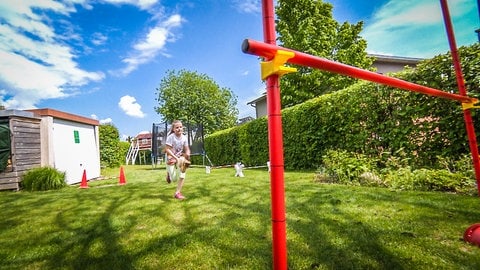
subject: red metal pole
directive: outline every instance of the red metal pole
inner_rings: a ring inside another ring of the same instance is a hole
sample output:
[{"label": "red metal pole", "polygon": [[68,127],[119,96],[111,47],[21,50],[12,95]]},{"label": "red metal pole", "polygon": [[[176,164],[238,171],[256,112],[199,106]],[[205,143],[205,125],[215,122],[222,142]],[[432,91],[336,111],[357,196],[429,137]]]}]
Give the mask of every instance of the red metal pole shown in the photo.
[{"label": "red metal pole", "polygon": [[279,50],[289,51],[294,53],[294,56],[287,61],[290,63],[320,69],[352,77],[366,80],[394,87],[430,95],[467,103],[473,103],[477,102],[477,99],[462,95],[455,94],[424,86],[376,73],[326,59],[314,56],[286,48],[249,39],[245,39],[242,45],[243,52],[267,58],[272,58],[276,53]]},{"label": "red metal pole", "polygon": [[[467,95],[465,84],[461,67],[456,43],[452,24],[449,10],[448,5],[446,0],[440,0],[446,29],[451,52],[453,62],[456,75],[457,84],[459,91],[460,95],[465,96]],[[476,137],[472,118],[471,113],[469,109],[464,109],[464,119],[468,137],[469,145],[471,152],[476,178],[478,192],[480,196],[480,163]]]},{"label": "red metal pole", "polygon": [[[268,127],[269,153],[271,170],[270,174],[271,194],[272,237],[273,269],[277,270],[287,270],[286,226],[285,201],[284,174],[283,141],[281,107],[280,96],[279,75],[271,75],[266,79],[267,101]],[[264,39],[266,43],[275,45],[276,41],[273,0],[262,0],[263,25]]]}]

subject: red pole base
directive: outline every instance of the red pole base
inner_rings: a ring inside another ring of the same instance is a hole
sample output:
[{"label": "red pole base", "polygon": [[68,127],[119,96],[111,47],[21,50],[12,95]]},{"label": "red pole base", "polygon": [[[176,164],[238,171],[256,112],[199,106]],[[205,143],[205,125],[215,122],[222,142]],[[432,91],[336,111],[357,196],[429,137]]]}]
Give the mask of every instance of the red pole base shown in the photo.
[{"label": "red pole base", "polygon": [[480,246],[480,223],[476,223],[476,224],[471,225],[465,232],[463,236],[464,241],[475,245]]}]

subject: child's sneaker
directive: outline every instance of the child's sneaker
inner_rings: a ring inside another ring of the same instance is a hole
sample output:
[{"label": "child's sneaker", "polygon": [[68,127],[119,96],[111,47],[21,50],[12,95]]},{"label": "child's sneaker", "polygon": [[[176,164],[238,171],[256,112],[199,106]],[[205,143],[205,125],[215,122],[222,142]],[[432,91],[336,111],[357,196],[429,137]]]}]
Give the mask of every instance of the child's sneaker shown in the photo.
[{"label": "child's sneaker", "polygon": [[185,197],[179,192],[177,193],[175,193],[174,198],[181,200],[185,199]]},{"label": "child's sneaker", "polygon": [[166,179],[166,181],[169,185],[171,182],[171,180],[169,175],[167,172]]}]

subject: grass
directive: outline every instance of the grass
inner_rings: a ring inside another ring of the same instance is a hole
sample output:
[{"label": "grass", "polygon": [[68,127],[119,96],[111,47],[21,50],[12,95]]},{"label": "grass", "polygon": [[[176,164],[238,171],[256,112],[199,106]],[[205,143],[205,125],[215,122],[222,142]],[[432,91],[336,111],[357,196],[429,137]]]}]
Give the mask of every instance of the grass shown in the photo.
[{"label": "grass", "polygon": [[[166,185],[164,168],[138,166],[124,166],[127,184],[123,186],[118,185],[119,169],[104,171],[103,175],[114,179],[89,182],[89,189],[70,187],[55,191],[37,192],[0,192],[0,269],[272,269],[272,259],[269,173],[264,170],[246,170],[244,178],[235,178],[233,168],[215,169],[208,175],[203,168],[189,168],[184,188],[185,202],[173,199],[175,184]],[[419,192],[394,192],[380,188],[353,187],[314,183],[314,172],[285,172],[287,214],[288,269],[480,269],[480,248],[461,241],[467,227],[480,221],[479,198],[452,194]]]}]

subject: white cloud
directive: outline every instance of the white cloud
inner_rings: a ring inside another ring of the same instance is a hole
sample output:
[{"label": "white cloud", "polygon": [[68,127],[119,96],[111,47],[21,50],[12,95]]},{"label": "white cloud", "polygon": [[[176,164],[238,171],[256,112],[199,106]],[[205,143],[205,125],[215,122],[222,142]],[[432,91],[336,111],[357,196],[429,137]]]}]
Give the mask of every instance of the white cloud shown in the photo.
[{"label": "white cloud", "polygon": [[101,33],[97,33],[99,32],[93,34],[91,41],[94,45],[98,45],[96,46],[102,45],[106,43],[108,39],[108,37]]},{"label": "white cloud", "polygon": [[175,42],[175,36],[173,33],[173,28],[179,27],[184,20],[180,15],[176,14],[171,16],[166,20],[162,22],[157,26],[151,29],[147,34],[144,39],[133,45],[134,51],[132,55],[122,60],[127,66],[121,70],[121,75],[126,75],[137,69],[141,65],[149,62],[155,59],[155,58],[164,48],[167,42]]},{"label": "white cloud", "polygon": [[235,0],[234,3],[234,4],[239,11],[245,13],[260,13],[261,11],[262,4],[261,4],[260,0]]},{"label": "white cloud", "polygon": [[127,115],[138,118],[144,118],[146,115],[142,112],[141,107],[141,105],[137,103],[136,99],[131,96],[127,95],[122,97],[121,98],[118,104],[119,106]]},{"label": "white cloud", "polygon": [[103,119],[99,120],[100,124],[109,124],[113,122],[114,121],[110,118],[105,118],[107,119]]},{"label": "white cloud", "polygon": [[3,22],[0,26],[0,82],[5,85],[1,102],[11,109],[15,108],[19,109],[32,108],[40,101],[44,99],[65,97],[72,94],[75,89],[92,81],[99,81],[104,78],[104,74],[100,72],[89,72],[78,67],[75,54],[71,48],[60,42],[53,29],[48,23],[49,18],[45,17],[44,12],[48,11],[60,15],[67,15],[75,10],[70,5],[51,0],[41,1],[19,1],[8,0],[0,2],[0,9],[2,13]]},{"label": "white cloud", "polygon": [[112,4],[116,4],[120,5],[125,4],[133,5],[138,7],[141,9],[145,10],[153,6],[160,1],[156,0],[104,0],[104,2]]},{"label": "white cloud", "polygon": [[110,118],[102,119],[100,119],[100,121],[97,115],[96,114],[92,114],[91,113],[90,118],[97,120],[99,120],[99,122],[101,124],[109,124],[113,122],[114,121]]},{"label": "white cloud", "polygon": [[[406,0],[400,1],[390,0],[374,14],[371,20],[368,20],[361,35],[368,41],[368,52],[375,53],[383,52],[383,54],[426,58],[431,57],[437,54],[444,53],[449,50],[446,35],[441,7],[438,1],[416,0]],[[474,1],[464,0],[452,0],[448,2],[451,18],[460,25],[464,26],[462,22],[468,20],[468,16],[474,15],[475,6]],[[460,43],[468,43],[468,40],[474,40],[473,30],[475,26],[471,26],[471,30],[465,27],[457,27],[458,36],[461,37]],[[472,31],[471,38],[462,34],[467,31]]]},{"label": "white cloud", "polygon": [[[104,72],[88,71],[78,65],[79,51],[68,44],[74,42],[82,45],[82,38],[77,28],[68,21],[70,14],[77,12],[75,5],[80,5],[87,10],[93,9],[88,0],[70,0],[62,1],[46,0],[42,1],[32,0],[2,0],[0,4],[0,9],[2,20],[0,27],[0,84],[3,90],[0,94],[0,102],[10,109],[20,109],[35,108],[36,104],[46,99],[61,98],[77,94],[80,87],[103,80],[105,76]],[[176,27],[180,26],[183,20],[179,15],[173,15],[150,30],[144,39],[133,46],[135,52],[123,61],[128,65],[123,69],[122,74],[127,74],[142,65],[153,60],[161,51],[167,42],[172,42],[176,39],[171,30]],[[133,5],[143,10],[152,9],[157,9],[158,0],[102,0],[103,3],[121,5]],[[103,45],[109,38],[102,33],[98,32],[91,36],[91,42],[95,45]],[[53,19],[60,23],[68,37],[62,36],[58,34],[52,23]]]}]

